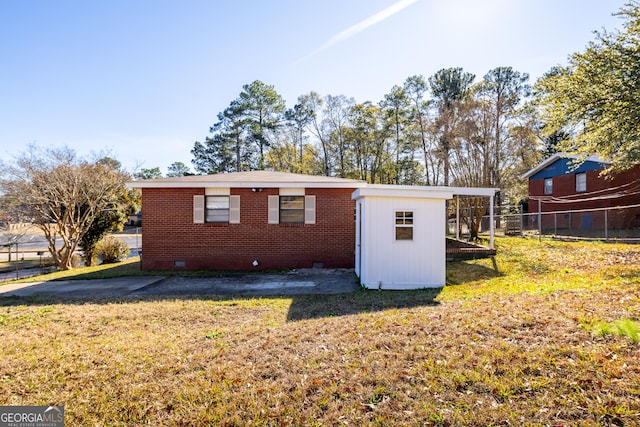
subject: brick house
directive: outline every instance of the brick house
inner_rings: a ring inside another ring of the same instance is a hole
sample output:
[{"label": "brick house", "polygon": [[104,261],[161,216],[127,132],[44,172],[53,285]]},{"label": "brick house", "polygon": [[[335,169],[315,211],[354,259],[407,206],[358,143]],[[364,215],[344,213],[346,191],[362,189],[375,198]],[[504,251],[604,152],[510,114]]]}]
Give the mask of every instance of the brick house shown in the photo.
[{"label": "brick house", "polygon": [[355,204],[351,197],[354,190],[367,184],[357,180],[266,171],[252,171],[201,176],[191,176],[129,182],[128,187],[142,189],[143,223],[141,269],[146,270],[233,270],[309,268],[313,266],[331,268],[354,268]]},{"label": "brick house", "polygon": [[265,171],[253,171],[202,176],[192,176],[128,182],[128,187],[142,189],[142,252],[141,269],[146,270],[254,270],[322,267],[329,268],[353,268],[365,287],[380,289],[410,289],[445,286],[445,258],[446,200],[465,195],[483,196],[491,199],[491,216],[495,189],[472,189],[449,187],[370,185],[358,180]]},{"label": "brick house", "polygon": [[[574,162],[578,158],[557,153],[545,160],[522,176],[528,180],[528,192],[529,198],[528,209],[530,225],[541,226],[545,228],[569,229],[586,231],[605,228],[618,229],[640,227],[640,164],[626,171],[606,176],[600,174],[609,164],[597,157],[590,157],[576,168]],[[546,212],[554,212],[554,214],[543,215]],[[542,224],[537,224],[539,217]],[[607,209],[618,207],[622,209]]]}]

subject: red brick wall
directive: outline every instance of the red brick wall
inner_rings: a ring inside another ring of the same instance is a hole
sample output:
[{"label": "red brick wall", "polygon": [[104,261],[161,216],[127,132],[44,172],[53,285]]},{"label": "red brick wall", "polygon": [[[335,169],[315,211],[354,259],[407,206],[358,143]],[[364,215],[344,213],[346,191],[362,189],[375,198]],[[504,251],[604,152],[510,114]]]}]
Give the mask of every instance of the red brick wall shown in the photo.
[{"label": "red brick wall", "polygon": [[[553,195],[544,195],[544,179],[529,180],[529,195],[546,197],[563,198],[570,200],[578,200],[582,198],[593,198],[598,197],[599,199],[578,202],[546,204],[542,203],[542,211],[549,211],[570,209],[585,209],[628,205],[640,203],[640,165],[627,171],[616,174],[609,178],[600,175],[598,170],[586,172],[587,176],[587,191],[583,193],[575,193],[575,174],[567,174],[553,177]],[[529,205],[529,212],[538,212],[538,201],[531,199]],[[615,198],[600,197],[617,194]],[[627,194],[623,194],[625,190]]]},{"label": "red brick wall", "polygon": [[[529,180],[529,195],[546,198],[563,198],[570,201],[565,203],[541,201],[541,212],[572,211],[634,205],[640,203],[640,165],[629,170],[609,177],[600,176],[601,170],[587,171],[587,191],[583,193],[576,193],[575,174],[571,173],[553,177],[553,195],[544,195],[544,179]],[[640,227],[640,208],[609,210],[606,220],[607,227],[612,228]],[[580,213],[564,213],[555,216],[549,215],[543,217],[543,226],[547,227],[568,228],[580,228],[582,220]],[[605,228],[605,216],[603,210],[586,213],[591,215],[593,228]],[[529,213],[538,213],[538,199],[529,199]],[[591,200],[581,201],[584,197]]]},{"label": "red brick wall", "polygon": [[[143,213],[142,232],[143,238],[142,269],[147,270],[185,269],[190,270],[236,270],[308,268],[317,262],[328,268],[352,268],[354,263],[355,222],[354,217],[355,202],[351,198],[352,189],[306,189],[306,195],[316,195],[316,224],[268,224],[268,195],[278,195],[278,189],[265,189],[261,192],[253,192],[249,189],[231,188],[231,195],[240,195],[240,224],[193,224],[193,195],[204,195],[204,189],[191,188],[183,189],[161,189],[145,188],[142,192],[142,205]],[[184,262],[184,267],[175,267],[174,262]],[[254,259],[260,263],[256,268],[252,264]]]}]

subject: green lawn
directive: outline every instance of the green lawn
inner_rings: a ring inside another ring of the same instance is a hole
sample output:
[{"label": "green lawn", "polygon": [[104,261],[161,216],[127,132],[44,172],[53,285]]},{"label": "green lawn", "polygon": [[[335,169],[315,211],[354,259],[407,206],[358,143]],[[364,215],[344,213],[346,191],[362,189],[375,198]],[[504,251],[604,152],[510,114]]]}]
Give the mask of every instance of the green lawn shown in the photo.
[{"label": "green lawn", "polygon": [[448,283],[444,289],[405,292],[361,291],[349,295],[258,298],[126,298],[70,301],[30,298],[0,298],[0,405],[64,405],[67,425],[103,425],[118,426],[161,425],[294,426],[298,425],[521,426],[637,426],[640,419],[640,345],[637,341],[640,312],[640,247],[632,245],[539,241],[515,238],[498,240],[497,273],[489,259],[448,265]]},{"label": "green lawn", "polygon": [[[120,263],[112,264],[97,265],[90,267],[83,267],[77,268],[67,271],[58,271],[50,273],[33,276],[18,280],[12,280],[11,283],[21,283],[35,281],[87,279],[96,279],[120,277],[140,276],[148,273],[140,271],[139,261],[139,257],[131,257]],[[28,259],[19,262],[18,269],[23,270],[29,268],[36,268],[40,265],[38,260],[32,260]],[[10,263],[4,262],[0,264],[0,272],[16,271],[16,262]]]}]

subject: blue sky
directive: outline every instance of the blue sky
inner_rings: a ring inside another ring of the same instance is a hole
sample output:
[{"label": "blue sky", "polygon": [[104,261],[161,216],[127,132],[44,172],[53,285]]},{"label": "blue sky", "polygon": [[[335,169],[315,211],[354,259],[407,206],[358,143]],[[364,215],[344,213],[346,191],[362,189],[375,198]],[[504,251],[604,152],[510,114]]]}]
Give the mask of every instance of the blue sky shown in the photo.
[{"label": "blue sky", "polygon": [[243,85],[258,79],[273,86],[292,107],[298,96],[314,91],[322,95],[345,95],[359,102],[380,100],[395,85],[401,85],[408,76],[419,74],[428,77],[441,68],[460,67],[477,75],[477,80],[494,67],[507,66],[530,74],[532,82],[554,65],[566,65],[568,55],[581,50],[594,38],[593,30],[620,28],[621,20],[612,16],[626,0],[271,0],[187,0],[179,1],[157,0],[64,1],[7,0],[0,2],[0,160],[9,161],[32,143],[42,146],[70,146],[82,156],[107,151],[131,171],[136,167],[165,169],[172,163],[180,160],[191,167],[191,149],[195,140],[204,140],[218,113],[240,94]]}]

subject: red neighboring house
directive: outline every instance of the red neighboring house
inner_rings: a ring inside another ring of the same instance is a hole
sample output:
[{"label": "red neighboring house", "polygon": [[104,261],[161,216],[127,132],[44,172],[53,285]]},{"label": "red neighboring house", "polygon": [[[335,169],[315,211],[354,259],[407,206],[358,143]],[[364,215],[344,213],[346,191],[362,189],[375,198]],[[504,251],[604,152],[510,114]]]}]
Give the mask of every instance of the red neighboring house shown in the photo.
[{"label": "red neighboring house", "polygon": [[202,176],[193,176],[129,182],[129,187],[141,188],[143,212],[142,231],[142,254],[141,269],[146,270],[226,270],[285,269],[319,267],[334,268],[354,268],[355,214],[355,202],[351,196],[355,189],[367,185],[361,181],[346,179],[265,171],[253,171]]},{"label": "red neighboring house", "polygon": [[[574,163],[577,158],[558,153],[545,160],[522,176],[529,181],[529,197],[528,210],[530,214],[541,213],[542,227],[547,228],[582,230],[602,229],[606,226],[610,229],[622,229],[640,227],[640,164],[624,172],[606,176],[600,174],[609,164],[596,157],[590,157],[576,168]],[[530,225],[537,225],[538,216],[530,215]],[[546,212],[556,212],[556,214],[543,215]],[[603,209],[618,207],[622,209]]]}]

